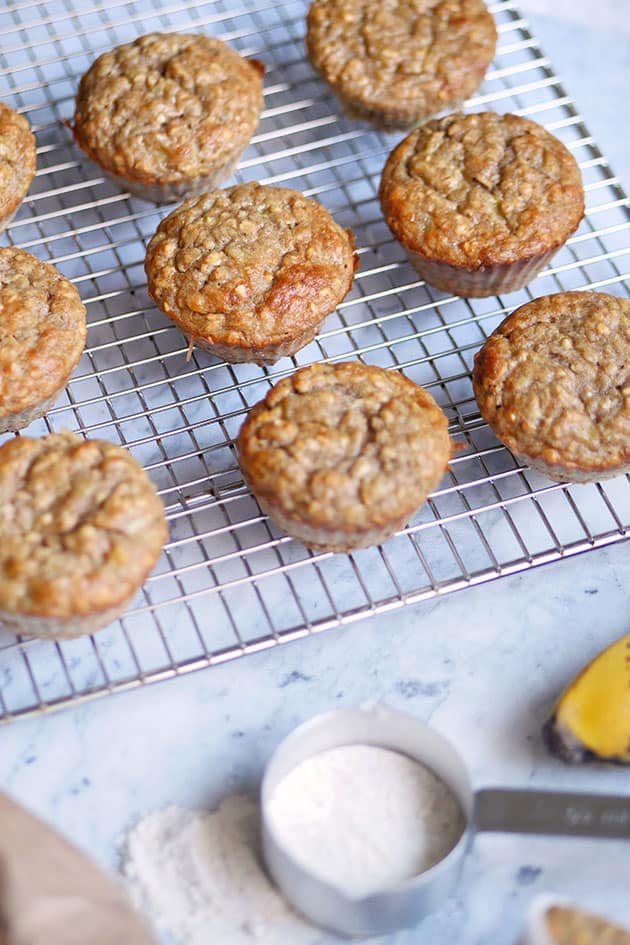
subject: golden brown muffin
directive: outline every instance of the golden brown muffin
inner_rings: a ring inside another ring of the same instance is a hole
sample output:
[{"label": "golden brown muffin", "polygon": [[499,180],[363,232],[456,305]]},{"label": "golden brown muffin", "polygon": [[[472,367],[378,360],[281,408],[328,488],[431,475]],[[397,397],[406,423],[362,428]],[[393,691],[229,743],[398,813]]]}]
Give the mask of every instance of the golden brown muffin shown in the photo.
[{"label": "golden brown muffin", "polygon": [[460,296],[481,297],[521,289],[538,273],[577,228],[584,214],[584,194],[579,167],[566,147],[537,123],[515,115],[486,112],[467,115],[457,114],[427,123],[404,139],[389,156],[382,175],[380,199],[386,221],[420,276],[432,285]]},{"label": "golden brown muffin", "polygon": [[591,292],[567,292],[539,298],[517,309],[492,333],[475,357],[473,384],[481,415],[502,442],[522,461],[558,481],[589,482],[618,475],[630,470],[630,300]]},{"label": "golden brown muffin", "polygon": [[105,441],[84,439],[66,432],[39,439],[15,438],[0,446],[0,620],[13,632],[51,638],[75,637],[101,628],[121,614],[154,567],[167,536],[163,506],[147,474],[125,449]]},{"label": "golden brown muffin", "polygon": [[26,118],[18,114],[5,104],[0,101],[0,234],[7,227],[28,192],[36,170],[36,142]]},{"label": "golden brown muffin", "polygon": [[262,508],[280,527],[309,547],[330,551],[346,551],[381,543],[405,525],[439,483],[451,456],[447,417],[427,392],[397,372],[353,362],[333,364],[314,364],[279,382],[249,413],[237,440],[241,469],[250,488]]},{"label": "golden brown muffin", "polygon": [[470,96],[479,86],[494,55],[497,37],[495,23],[482,0],[315,0],[308,13],[306,44],[311,62],[332,87],[351,117],[365,118],[384,128],[408,128],[419,121]]},{"label": "golden brown muffin", "polygon": [[212,192],[187,201],[162,221],[149,244],[145,264],[150,295],[193,343],[230,362],[273,363],[281,357],[295,353],[313,338],[320,324],[350,290],[357,262],[352,234],[338,226],[324,207],[294,190],[250,183]]},{"label": "golden brown muffin", "polygon": [[171,202],[186,194],[200,193],[228,180],[257,126],[263,101],[262,90],[263,65],[255,60],[246,60],[220,40],[200,34],[153,33],[99,56],[81,80],[77,97],[73,131],[76,142],[117,184],[142,198],[158,202]]},{"label": "golden brown muffin", "polygon": [[83,351],[86,337],[86,311],[75,286],[51,265],[22,250],[12,247],[0,247],[0,432],[19,430],[46,413],[53,405],[77,364]]}]

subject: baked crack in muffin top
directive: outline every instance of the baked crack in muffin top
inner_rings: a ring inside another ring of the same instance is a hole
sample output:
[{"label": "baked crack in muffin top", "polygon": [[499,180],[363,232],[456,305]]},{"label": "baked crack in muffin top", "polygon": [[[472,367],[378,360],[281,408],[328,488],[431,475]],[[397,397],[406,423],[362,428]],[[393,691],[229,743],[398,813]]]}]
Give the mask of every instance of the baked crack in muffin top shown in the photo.
[{"label": "baked crack in muffin top", "polygon": [[36,170],[36,142],[26,118],[18,114],[4,103],[0,101],[0,226],[4,226],[23,201],[28,191]]},{"label": "baked crack in muffin top", "polygon": [[457,114],[428,122],[405,138],[393,151],[384,168],[380,192],[384,215],[395,236],[407,249],[448,264],[469,268],[507,264],[533,257],[562,245],[578,226],[584,213],[584,196],[579,166],[565,146],[537,123],[515,115],[487,112],[465,115]]},{"label": "baked crack in muffin top", "polygon": [[310,59],[348,107],[359,116],[370,118],[387,127],[406,127],[469,96],[481,83],[494,54],[497,36],[494,21],[482,0],[315,0],[308,13],[306,42]]},{"label": "baked crack in muffin top", "polygon": [[352,235],[336,223],[324,206],[294,190],[251,183],[214,191],[187,201],[162,221],[149,245],[145,263],[149,292],[159,306],[194,341],[201,339],[211,345],[221,345],[220,353],[230,360],[229,347],[248,348],[263,361],[275,360],[274,348],[304,331],[313,331],[351,288],[356,262]]},{"label": "baked crack in muffin top", "polygon": [[34,404],[51,396],[63,387],[83,352],[86,335],[86,312],[76,287],[55,268],[27,252],[13,247],[0,247],[0,422],[9,415],[19,414]]},{"label": "baked crack in muffin top", "polygon": [[76,103],[74,137],[89,157],[114,174],[149,184],[176,182],[212,174],[218,166],[230,163],[243,149],[256,128],[262,106],[262,64],[244,59],[224,42],[204,35],[153,33],[100,55],[81,80]]},{"label": "baked crack in muffin top", "polygon": [[278,507],[286,519],[307,523],[311,530],[326,529],[346,533],[351,546],[357,534],[392,524],[392,532],[412,515],[441,480],[451,454],[447,418],[430,394],[397,372],[353,362],[314,364],[281,381],[252,409],[238,436],[240,465],[251,488],[272,517]]},{"label": "baked crack in muffin top", "polygon": [[630,461],[630,300],[601,293],[569,292],[542,297],[517,309],[490,336],[476,357],[473,376],[474,390],[482,415],[500,439],[514,452],[555,478],[585,480],[618,474]]},{"label": "baked crack in muffin top", "polygon": [[102,440],[86,440],[67,432],[38,439],[23,437],[10,440],[0,448],[0,611],[27,616],[74,618],[106,610],[129,598],[140,586],[155,563],[167,535],[162,503],[146,473],[125,449]]}]

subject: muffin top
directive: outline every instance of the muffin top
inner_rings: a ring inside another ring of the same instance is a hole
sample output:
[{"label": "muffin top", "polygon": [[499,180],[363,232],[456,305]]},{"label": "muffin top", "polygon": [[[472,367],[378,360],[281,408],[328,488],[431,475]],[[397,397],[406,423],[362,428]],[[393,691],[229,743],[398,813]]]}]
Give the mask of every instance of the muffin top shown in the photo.
[{"label": "muffin top", "polygon": [[238,436],[239,462],[253,492],[272,505],[280,505],[286,515],[318,527],[366,530],[412,514],[441,480],[451,454],[447,417],[427,392],[397,372],[353,362],[331,364],[316,363],[279,382],[250,412]]},{"label": "muffin top", "polygon": [[7,217],[14,213],[26,196],[36,170],[36,142],[26,118],[16,113],[4,103],[0,101],[0,218]]},{"label": "muffin top", "polygon": [[630,300],[593,292],[567,292],[539,298],[519,308],[494,331],[475,358],[473,385],[481,414],[502,441],[514,452],[569,470],[602,472],[622,466],[630,460]]},{"label": "muffin top", "polygon": [[258,347],[278,343],[295,332],[322,320],[350,290],[356,263],[352,235],[336,224],[325,207],[293,190],[250,183],[212,192],[186,201],[162,221],[148,247],[145,264],[149,291],[155,302],[191,336],[217,343]]},{"label": "muffin top", "polygon": [[494,21],[482,0],[315,0],[308,13],[306,42],[311,61],[347,103],[363,111],[375,111],[391,117],[389,123],[401,127],[407,126],[468,96],[478,87],[494,54],[497,36]]},{"label": "muffin top", "polygon": [[43,262],[31,254],[13,247],[0,247],[0,418],[23,411],[37,402],[53,395],[63,386],[79,360],[84,348],[86,336],[86,311],[75,286],[51,265]]},{"label": "muffin top", "polygon": [[380,194],[384,215],[395,236],[406,248],[431,259],[470,269],[525,260],[562,245],[581,222],[584,210],[584,195],[579,167],[566,147],[537,123],[515,115],[485,112],[467,115],[457,114],[428,122],[408,136],[392,151],[383,171]]},{"label": "muffin top", "polygon": [[144,183],[172,183],[209,174],[239,154],[255,130],[262,106],[262,63],[244,59],[222,41],[203,35],[153,33],[100,55],[81,80],[76,102],[74,136],[79,146],[94,160],[112,173]]},{"label": "muffin top", "polygon": [[88,615],[121,604],[140,586],[155,563],[167,535],[163,506],[147,474],[125,449],[100,439],[88,441],[68,432],[37,439],[23,437],[11,439],[0,448],[0,610],[25,615],[65,618]]}]

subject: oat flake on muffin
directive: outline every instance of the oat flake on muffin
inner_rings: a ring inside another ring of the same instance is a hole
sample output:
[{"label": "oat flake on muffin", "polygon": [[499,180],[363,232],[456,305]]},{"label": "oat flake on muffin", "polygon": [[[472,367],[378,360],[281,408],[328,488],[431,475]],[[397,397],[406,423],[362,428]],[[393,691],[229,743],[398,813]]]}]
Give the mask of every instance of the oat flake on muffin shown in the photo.
[{"label": "oat flake on muffin", "polygon": [[294,190],[251,183],[211,192],[187,201],[162,221],[149,244],[145,264],[150,295],[194,344],[228,361],[269,364],[300,349],[313,338],[320,324],[350,290],[357,261],[352,234],[337,225],[325,207]]},{"label": "oat flake on muffin", "polygon": [[482,0],[315,0],[308,13],[306,43],[310,61],[332,87],[351,116],[368,119],[385,128],[408,128],[420,120],[464,100],[478,88],[494,55],[497,37],[495,23]]},{"label": "oat flake on muffin", "polygon": [[51,265],[43,262],[28,252],[12,247],[0,247],[0,432],[17,431],[43,415],[52,407],[81,357],[86,340],[86,311],[75,286]]},{"label": "oat flake on muffin", "polygon": [[27,119],[14,111],[4,103],[0,102],[0,233],[7,227],[28,192],[36,170],[36,142]]},{"label": "oat flake on muffin", "polygon": [[200,34],[150,33],[100,56],[81,79],[77,97],[73,130],[76,143],[120,186],[143,198],[159,202],[173,201],[186,194],[197,193],[223,183],[231,174],[257,126],[262,105],[262,63],[245,59],[223,41]]},{"label": "oat flake on muffin", "polygon": [[237,439],[240,465],[246,480],[264,512],[286,532],[314,549],[345,551],[381,543],[407,524],[442,478],[451,455],[447,418],[430,394],[398,372],[352,362],[314,364],[279,382],[248,414]]},{"label": "oat flake on muffin", "polygon": [[539,298],[517,309],[493,332],[475,358],[473,385],[481,415],[502,442],[522,461],[558,481],[589,482],[618,475],[630,470],[630,300],[586,291],[561,293]]},{"label": "oat flake on muffin", "polygon": [[24,437],[12,439],[0,447],[0,622],[14,632],[50,638],[64,638],[87,634],[106,625],[122,613],[154,566],[167,536],[163,505],[145,471],[125,449],[102,440],[86,440],[66,431],[39,439]]},{"label": "oat flake on muffin", "polygon": [[584,194],[580,172],[574,157],[560,141],[535,122],[515,115],[485,112],[466,115],[456,114],[428,122],[405,138],[389,156],[381,180],[380,199],[386,221],[421,277],[437,287],[461,296],[486,296],[523,288],[551,258],[577,228],[584,214]]}]

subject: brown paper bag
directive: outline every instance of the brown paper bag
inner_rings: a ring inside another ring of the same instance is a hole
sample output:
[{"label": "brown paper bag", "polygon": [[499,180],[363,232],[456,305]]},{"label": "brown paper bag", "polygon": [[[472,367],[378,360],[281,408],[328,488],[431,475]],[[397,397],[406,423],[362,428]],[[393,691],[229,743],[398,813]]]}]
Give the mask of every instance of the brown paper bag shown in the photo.
[{"label": "brown paper bag", "polygon": [[4,795],[0,794],[0,945],[155,945],[155,941],[142,920],[133,910],[120,886],[61,836]]}]

